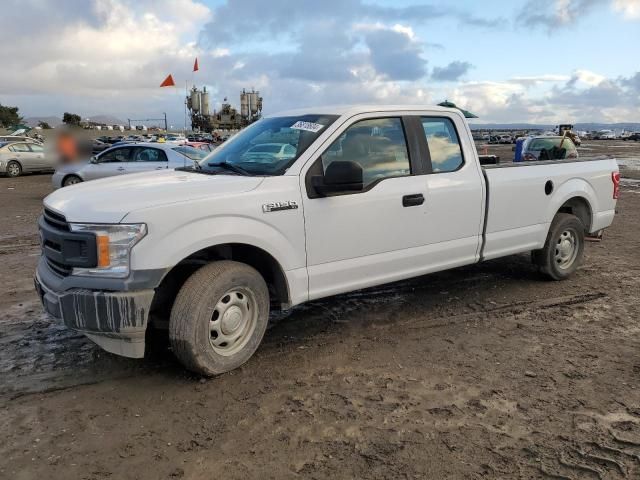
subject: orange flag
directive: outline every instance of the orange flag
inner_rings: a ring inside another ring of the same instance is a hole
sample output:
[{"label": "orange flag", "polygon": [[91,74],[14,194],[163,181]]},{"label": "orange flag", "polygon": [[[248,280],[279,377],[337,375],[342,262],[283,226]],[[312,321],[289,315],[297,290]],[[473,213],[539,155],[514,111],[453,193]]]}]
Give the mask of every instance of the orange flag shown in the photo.
[{"label": "orange flag", "polygon": [[175,85],[175,83],[171,74],[170,73],[160,85],[160,87],[176,86]]},{"label": "orange flag", "polygon": [[193,72],[195,72],[199,70],[198,60],[196,56],[193,68]]}]

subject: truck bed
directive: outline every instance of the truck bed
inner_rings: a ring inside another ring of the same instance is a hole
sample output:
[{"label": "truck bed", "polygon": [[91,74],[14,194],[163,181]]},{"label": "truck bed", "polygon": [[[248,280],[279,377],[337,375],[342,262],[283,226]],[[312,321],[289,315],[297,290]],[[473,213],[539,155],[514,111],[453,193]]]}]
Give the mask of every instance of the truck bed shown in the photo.
[{"label": "truck bed", "polygon": [[481,259],[488,259],[541,248],[544,244],[549,226],[555,214],[571,199],[578,206],[588,232],[595,232],[609,226],[614,216],[615,204],[613,193],[612,172],[618,172],[616,159],[608,157],[585,157],[577,159],[541,161],[535,162],[504,163],[482,166],[486,188],[485,216]]}]

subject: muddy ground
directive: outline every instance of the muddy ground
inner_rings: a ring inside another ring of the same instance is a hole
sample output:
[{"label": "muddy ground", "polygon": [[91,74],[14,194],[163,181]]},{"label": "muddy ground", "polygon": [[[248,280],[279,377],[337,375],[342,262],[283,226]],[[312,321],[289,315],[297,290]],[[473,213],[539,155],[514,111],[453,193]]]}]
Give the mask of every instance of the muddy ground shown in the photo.
[{"label": "muddy ground", "polygon": [[640,478],[640,182],[625,181],[617,218],[601,243],[588,243],[584,264],[572,279],[557,284],[540,278],[524,254],[311,303],[275,320],[256,356],[240,369],[208,381],[185,372],[165,349],[154,351],[143,361],[120,358],[103,352],[87,340],[53,323],[42,313],[30,279],[39,253],[35,223],[43,197],[50,191],[48,174],[13,179],[0,178],[0,276],[3,286],[0,311],[0,478],[20,479],[187,478],[510,478]]}]

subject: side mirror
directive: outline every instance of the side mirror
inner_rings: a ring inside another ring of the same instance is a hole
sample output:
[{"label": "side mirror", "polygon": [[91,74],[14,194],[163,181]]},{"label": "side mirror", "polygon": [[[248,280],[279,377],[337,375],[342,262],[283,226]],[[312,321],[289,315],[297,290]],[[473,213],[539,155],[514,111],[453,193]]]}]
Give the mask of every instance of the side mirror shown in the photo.
[{"label": "side mirror", "polygon": [[98,162],[98,160],[97,156],[94,155],[90,157],[90,163],[95,164],[99,163]]},{"label": "side mirror", "polygon": [[363,187],[363,172],[362,168],[357,162],[351,161],[333,161],[327,168],[323,176],[318,175],[312,178],[312,183],[315,190],[321,195],[326,195],[331,193],[346,192],[353,192],[362,191]]}]

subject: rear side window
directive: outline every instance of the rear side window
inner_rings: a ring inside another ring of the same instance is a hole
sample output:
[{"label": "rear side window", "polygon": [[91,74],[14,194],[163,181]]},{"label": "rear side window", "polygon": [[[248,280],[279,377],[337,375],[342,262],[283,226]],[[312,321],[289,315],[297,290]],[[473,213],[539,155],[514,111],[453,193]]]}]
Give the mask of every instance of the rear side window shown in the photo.
[{"label": "rear side window", "polygon": [[336,140],[322,157],[323,168],[324,172],[333,161],[350,161],[358,163],[363,168],[363,184],[364,188],[379,180],[386,178],[410,175],[410,164],[403,126],[400,118],[383,118],[359,121],[350,126],[341,137]]},{"label": "rear side window", "polygon": [[30,144],[29,146],[32,152],[39,152],[37,153],[43,152],[43,147],[39,145],[34,144]]},{"label": "rear side window", "polygon": [[577,156],[577,151],[575,146],[569,138],[561,139],[563,138],[540,138],[536,139],[533,139],[527,147],[527,151],[540,152],[538,158],[539,160],[571,158]]},{"label": "rear side window", "polygon": [[435,117],[422,117],[421,119],[427,142],[430,154],[433,173],[451,172],[459,169],[464,163],[461,147],[453,122],[449,118]]},{"label": "rear side window", "polygon": [[21,143],[17,143],[17,144],[12,145],[8,148],[13,152],[30,152],[29,146],[27,144]]},{"label": "rear side window", "polygon": [[131,161],[138,162],[159,162],[168,161],[167,157],[164,151],[155,148],[147,147],[149,148],[140,147],[135,149]]}]

